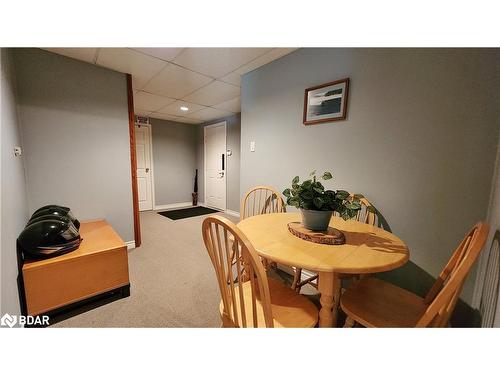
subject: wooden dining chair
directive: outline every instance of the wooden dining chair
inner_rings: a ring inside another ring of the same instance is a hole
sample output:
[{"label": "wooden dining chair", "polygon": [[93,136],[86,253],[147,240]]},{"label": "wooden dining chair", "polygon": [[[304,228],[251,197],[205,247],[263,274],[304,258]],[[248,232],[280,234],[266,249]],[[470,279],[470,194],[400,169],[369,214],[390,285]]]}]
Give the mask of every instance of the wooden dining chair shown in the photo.
[{"label": "wooden dining chair", "polygon": [[[374,206],[362,195],[358,194],[351,194],[348,199],[352,201],[355,197],[358,199],[361,206],[361,209],[358,211],[356,216],[350,220],[356,220],[363,223],[369,224],[376,227],[377,221],[377,216],[375,212]],[[336,211],[334,214],[339,217],[339,215]]]},{"label": "wooden dining chair", "polygon": [[344,327],[351,327],[356,323],[369,327],[443,327],[447,325],[460,294],[466,277],[484,245],[488,234],[488,224],[481,222],[474,226],[457,248],[432,287],[424,298],[418,296],[394,285],[375,278],[362,279],[346,290],[340,300],[341,309],[348,315]]},{"label": "wooden dining chair", "polygon": [[497,306],[500,289],[500,232],[498,229],[494,235],[487,257],[486,266],[482,288],[481,297],[479,307],[479,311],[481,315],[481,327],[486,328],[493,328],[496,315]]},{"label": "wooden dining chair", "polygon": [[[221,296],[221,301],[219,309],[223,327],[243,328],[250,327],[298,327],[307,328],[316,326],[318,318],[318,311],[315,305],[305,297],[297,294],[279,282],[268,278],[258,255],[250,242],[234,223],[225,218],[218,216],[210,216],[203,221],[202,228],[203,239],[214,268]],[[235,268],[231,263],[231,251],[236,252],[236,258],[242,260],[235,263]],[[241,276],[244,271],[248,276],[248,281],[242,282]],[[233,244],[228,240],[231,235],[233,239]]]},{"label": "wooden dining chair", "polygon": [[[242,220],[249,217],[264,214],[286,212],[286,206],[281,196],[273,187],[267,186],[255,186],[246,193],[242,201],[240,211],[240,219]],[[266,259],[262,259],[262,261],[266,270],[271,266],[276,266],[276,263],[269,263]],[[233,257],[233,262],[236,261]]]},{"label": "wooden dining chair", "polygon": [[242,201],[240,211],[240,219],[242,220],[249,217],[262,214],[271,213],[277,213],[286,212],[286,206],[280,194],[273,188],[269,186],[257,186],[250,189],[245,195]]},{"label": "wooden dining chair", "polygon": [[[373,206],[364,196],[355,194],[351,194],[348,199],[352,200],[354,197],[358,198],[361,205],[361,210],[358,211],[357,215],[350,220],[356,220],[368,224],[375,226],[377,221],[377,216],[373,207]],[[307,284],[310,284],[317,288],[317,283],[318,275],[316,274],[306,279],[301,281],[303,269],[299,268],[294,268],[294,278],[292,283],[291,288],[295,290],[299,293],[302,287]],[[338,274],[339,278],[343,279],[355,277],[355,279],[359,275],[345,274]],[[335,212],[336,216],[339,214]]]}]

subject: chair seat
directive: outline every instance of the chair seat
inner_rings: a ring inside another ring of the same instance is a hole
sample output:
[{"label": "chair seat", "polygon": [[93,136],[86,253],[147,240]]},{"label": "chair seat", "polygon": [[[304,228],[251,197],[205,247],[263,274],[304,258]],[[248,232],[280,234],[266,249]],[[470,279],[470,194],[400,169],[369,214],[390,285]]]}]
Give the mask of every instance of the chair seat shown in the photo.
[{"label": "chair seat", "polygon": [[414,327],[423,315],[428,306],[424,302],[422,298],[406,290],[389,283],[373,278],[361,280],[350,288],[348,288],[342,296],[340,302],[342,310],[350,317],[356,321],[367,327]]},{"label": "chair seat", "polygon": [[[298,294],[280,282],[274,279],[268,278],[272,311],[275,328],[310,328],[316,325],[318,318],[318,310],[314,304],[305,297]],[[248,327],[253,327],[252,317],[251,288],[250,282],[248,281],[243,284],[243,298],[245,302],[245,307]],[[265,322],[261,302],[257,295],[256,308],[258,320],[257,327],[265,327]],[[237,294],[236,301],[238,319],[241,326],[241,315],[239,297]],[[223,304],[221,300],[220,307],[220,312],[222,317],[223,309]]]}]

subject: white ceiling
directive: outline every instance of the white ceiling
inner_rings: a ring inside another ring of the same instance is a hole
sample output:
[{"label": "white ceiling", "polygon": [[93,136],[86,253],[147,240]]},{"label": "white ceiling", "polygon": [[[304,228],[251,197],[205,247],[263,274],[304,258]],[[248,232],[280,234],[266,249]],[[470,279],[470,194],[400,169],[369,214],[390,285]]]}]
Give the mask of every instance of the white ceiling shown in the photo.
[{"label": "white ceiling", "polygon": [[[140,115],[192,124],[200,123],[220,118],[240,112],[240,84],[242,75],[281,57],[295,50],[295,48],[45,48],[49,51],[132,75],[135,112]],[[182,111],[179,107],[187,107],[188,111]]]}]

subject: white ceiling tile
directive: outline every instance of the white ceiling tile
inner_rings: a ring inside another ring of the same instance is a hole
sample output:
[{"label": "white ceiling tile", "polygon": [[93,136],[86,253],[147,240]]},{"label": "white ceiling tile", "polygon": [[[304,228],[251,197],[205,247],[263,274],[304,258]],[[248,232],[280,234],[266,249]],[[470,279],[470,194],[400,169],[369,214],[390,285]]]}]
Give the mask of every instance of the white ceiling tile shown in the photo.
[{"label": "white ceiling tile", "polygon": [[179,117],[178,120],[175,121],[180,122],[188,124],[199,124],[203,123],[203,120],[193,119],[185,117]]},{"label": "white ceiling tile", "polygon": [[151,113],[153,111],[138,108],[134,108],[134,114],[137,115],[144,116],[148,117]]},{"label": "white ceiling tile", "polygon": [[201,120],[206,121],[217,119],[232,115],[233,113],[209,107],[204,109],[203,109],[192,114],[187,116],[188,118]]},{"label": "white ceiling tile", "polygon": [[60,55],[62,55],[91,63],[95,63],[95,59],[98,48],[45,48],[43,49]]},{"label": "white ceiling tile", "polygon": [[229,84],[219,81],[215,81],[202,88],[183,98],[186,101],[203,105],[210,106],[232,99],[240,95],[240,87]]},{"label": "white ceiling tile", "polygon": [[241,111],[240,102],[240,98],[239,96],[237,97],[232,99],[228,101],[223,102],[217,105],[212,106],[218,109],[235,113],[237,113]]},{"label": "white ceiling tile", "polygon": [[271,50],[270,48],[186,48],[172,61],[177,64],[212,77],[219,78],[231,72],[241,66],[251,61],[261,55]]},{"label": "white ceiling tile", "polygon": [[105,67],[125,73],[129,73],[133,75],[134,88],[140,89],[156,74],[168,63],[156,58],[148,56],[128,48],[101,48],[98,55],[97,64]]},{"label": "white ceiling tile", "polygon": [[144,89],[149,92],[173,98],[180,99],[186,95],[196,90],[212,81],[212,78],[200,74],[169,63],[167,63],[168,65],[152,80],[148,83]]},{"label": "white ceiling tile", "polygon": [[178,56],[183,49],[184,48],[134,48],[134,50],[141,52],[150,56],[151,56],[164,60],[169,61],[173,60],[176,56]]},{"label": "white ceiling tile", "polygon": [[152,111],[157,111],[162,108],[176,101],[174,99],[160,96],[152,94],[142,91],[138,91],[138,92],[134,94],[134,107]]},{"label": "white ceiling tile", "polygon": [[[170,104],[158,111],[159,112],[166,114],[177,116],[186,116],[192,113],[205,108],[207,107],[200,105],[179,100],[171,104]],[[187,112],[180,109],[182,107],[186,107],[188,108]]]},{"label": "white ceiling tile", "polygon": [[296,48],[276,48],[272,50],[261,56],[249,63],[237,69],[235,72],[241,75],[256,69],[273,61],[279,58],[296,50]]},{"label": "white ceiling tile", "polygon": [[173,116],[157,112],[153,112],[151,113],[150,113],[149,117],[166,120],[171,121],[179,121],[177,120],[181,117],[176,116]]},{"label": "white ceiling tile", "polygon": [[133,90],[138,92],[141,87],[142,89],[143,83],[141,86],[141,81],[139,80],[138,82],[132,75],[132,86]]},{"label": "white ceiling tile", "polygon": [[220,80],[237,86],[241,86],[241,75],[237,73],[232,72],[225,76],[221,78],[220,79]]}]

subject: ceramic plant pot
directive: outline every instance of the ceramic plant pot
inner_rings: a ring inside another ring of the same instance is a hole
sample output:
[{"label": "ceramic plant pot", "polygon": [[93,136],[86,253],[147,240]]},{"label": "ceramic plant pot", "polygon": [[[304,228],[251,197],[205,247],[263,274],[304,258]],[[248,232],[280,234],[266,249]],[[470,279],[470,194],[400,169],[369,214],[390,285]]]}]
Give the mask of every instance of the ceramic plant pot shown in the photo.
[{"label": "ceramic plant pot", "polygon": [[302,223],[307,229],[315,231],[323,231],[327,230],[333,211],[323,211],[309,210],[301,209]]}]

